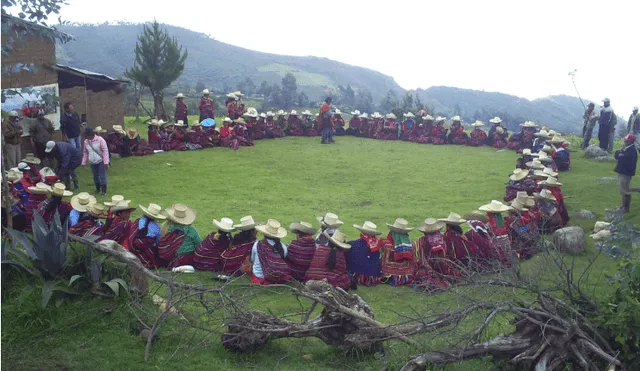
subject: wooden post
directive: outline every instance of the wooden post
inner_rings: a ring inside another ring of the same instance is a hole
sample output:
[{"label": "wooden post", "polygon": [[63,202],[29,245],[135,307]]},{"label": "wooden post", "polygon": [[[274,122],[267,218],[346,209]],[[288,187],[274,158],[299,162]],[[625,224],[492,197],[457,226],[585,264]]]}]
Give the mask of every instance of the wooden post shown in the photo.
[{"label": "wooden post", "polygon": [[[5,172],[5,161],[6,157],[5,155],[6,151],[6,147],[3,142],[2,149],[2,160],[1,164],[2,178],[2,192],[5,196],[4,206],[6,210],[7,218],[7,229],[13,229],[13,225],[12,221],[11,210],[12,205],[11,202],[12,196],[11,198],[10,190]],[[4,142],[4,137],[2,137],[2,141]]]}]

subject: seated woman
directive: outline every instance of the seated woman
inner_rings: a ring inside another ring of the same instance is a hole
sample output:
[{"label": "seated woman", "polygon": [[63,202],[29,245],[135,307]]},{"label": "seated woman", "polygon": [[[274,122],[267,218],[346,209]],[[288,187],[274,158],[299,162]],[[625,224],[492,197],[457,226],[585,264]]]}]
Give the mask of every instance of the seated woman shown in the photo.
[{"label": "seated woman", "polygon": [[543,129],[533,135],[537,138],[535,138],[532,145],[532,152],[539,152],[546,143],[547,145],[546,141],[551,138],[546,130]]},{"label": "seated woman", "polygon": [[184,265],[193,265],[194,255],[195,249],[200,246],[202,241],[196,229],[192,225],[196,218],[196,212],[184,204],[175,204],[169,209],[165,209],[165,213],[168,219],[170,224],[166,234],[162,236],[158,244],[158,266],[172,268]]},{"label": "seated woman", "polygon": [[479,252],[477,246],[466,238],[460,225],[467,221],[455,213],[450,213],[448,217],[443,219],[438,220],[446,224],[446,230],[444,235],[444,239],[447,252],[447,257],[453,266],[451,270],[456,274],[460,270],[456,267],[467,267],[475,257],[479,256]]},{"label": "seated woman", "polygon": [[330,236],[344,223],[339,219],[338,215],[330,212],[327,212],[324,216],[320,217],[316,217],[321,226],[320,233],[316,237],[316,244],[326,244],[327,240],[324,234],[325,230]]},{"label": "seated woman", "polygon": [[468,140],[467,145],[476,147],[485,145],[487,140],[487,133],[481,128],[485,125],[482,121],[476,120],[472,125],[473,129]]},{"label": "seated woman", "polygon": [[541,242],[539,231],[535,218],[530,214],[527,207],[527,203],[535,204],[534,198],[525,195],[525,197],[517,198],[511,204],[512,210],[509,215],[508,219],[509,231],[509,235],[512,247],[515,253],[520,260],[525,260],[530,258],[537,252]]},{"label": "seated woman", "polygon": [[213,218],[213,223],[219,230],[210,233],[195,250],[193,261],[193,265],[195,269],[201,270],[222,272],[224,265],[221,255],[225,251],[231,246],[232,234],[235,230],[233,221],[229,218],[224,217],[219,221]]},{"label": "seated woman", "polygon": [[348,269],[353,281],[366,286],[374,286],[381,283],[380,250],[382,246],[382,241],[377,237],[382,233],[377,230],[377,226],[373,223],[369,221],[365,221],[362,225],[353,225],[353,227],[360,231],[360,238],[348,242],[351,247],[346,253],[347,265]]},{"label": "seated woman", "polygon": [[292,279],[291,270],[286,262],[287,252],[287,246],[281,242],[282,238],[286,237],[287,232],[277,220],[269,219],[266,224],[256,226],[256,230],[263,234],[264,238],[255,242],[252,247],[249,259],[251,266],[250,282],[254,284],[267,285],[284,283]]},{"label": "seated woman", "polygon": [[228,275],[239,275],[243,274],[242,268],[250,253],[253,245],[256,241],[257,236],[257,232],[255,228],[256,224],[252,216],[246,216],[241,218],[240,223],[233,226],[236,231],[240,232],[233,236],[229,248],[223,251],[220,257],[222,261],[222,272]]},{"label": "seated woman", "polygon": [[[254,144],[253,140],[249,137],[246,126],[247,125],[243,118],[239,118],[235,120],[234,132],[237,142],[237,146],[253,146]],[[234,149],[238,149],[235,146]]]},{"label": "seated woman", "polygon": [[184,151],[189,150],[185,143],[186,139],[186,132],[183,128],[182,120],[178,120],[178,122],[174,124],[170,123],[166,125],[167,133],[167,141],[169,150],[178,151]]},{"label": "seated woman", "polygon": [[304,281],[306,273],[310,266],[316,250],[316,242],[313,236],[317,231],[317,228],[314,228],[311,223],[305,222],[298,223],[292,223],[290,226],[290,231],[296,235],[296,239],[290,243],[286,260],[291,270],[292,278],[298,281]]},{"label": "seated woman", "polygon": [[144,266],[148,268],[155,268],[159,266],[158,261],[158,244],[161,238],[161,228],[157,221],[166,220],[166,216],[162,214],[162,209],[158,204],[150,203],[148,208],[139,205],[144,215],[132,223],[130,230],[129,250],[138,257]]},{"label": "seated woman", "polygon": [[536,203],[539,209],[539,230],[543,233],[551,233],[556,230],[564,227],[564,223],[559,211],[556,198],[549,189],[542,189],[539,193],[533,194],[536,198]]},{"label": "seated woman", "polygon": [[398,217],[393,224],[386,223],[390,231],[386,238],[381,241],[382,246],[381,263],[382,282],[395,286],[408,285],[413,283],[414,265],[414,254],[413,247],[408,234],[413,228],[409,228],[406,220]]},{"label": "seated woman", "polygon": [[286,128],[287,128],[287,122],[285,118],[285,114],[283,110],[279,110],[277,120],[275,120],[271,132],[274,138],[277,138],[284,137]]},{"label": "seated woman", "polygon": [[355,110],[354,112],[351,112],[352,117],[349,121],[349,126],[346,130],[346,135],[358,136],[361,124],[360,117],[361,114],[359,110]]},{"label": "seated woman", "polygon": [[265,138],[269,139],[273,139],[275,137],[274,132],[276,128],[276,122],[274,119],[274,113],[270,111],[268,111],[266,115],[267,116],[265,120]]},{"label": "seated woman", "polygon": [[528,121],[521,125],[522,129],[522,144],[520,149],[533,149],[533,143],[535,139],[535,134],[537,131],[537,123],[530,121]]},{"label": "seated woman", "polygon": [[464,129],[462,125],[460,116],[454,116],[452,119],[452,124],[450,128],[449,133],[447,137],[447,143],[451,144],[455,144],[462,145],[466,144],[468,140],[468,136]]},{"label": "seated woman", "polygon": [[127,157],[131,156],[131,152],[130,148],[128,144],[128,139],[127,134],[124,130],[121,125],[113,125],[113,131],[108,134],[106,140],[110,155],[115,153],[123,157]]},{"label": "seated woman", "polygon": [[335,129],[335,135],[340,136],[344,136],[346,132],[345,127],[345,122],[341,115],[341,111],[340,110],[336,108],[334,112],[333,116],[331,119],[332,124]]},{"label": "seated woman", "polygon": [[[543,165],[543,166],[551,168],[552,170],[556,172],[558,171],[558,167],[557,166],[553,160],[553,158],[548,155],[548,154],[541,150],[538,154],[538,159]],[[542,148],[546,148],[550,150],[550,146],[546,145]]]},{"label": "seated woman", "polygon": [[433,144],[440,145],[445,144],[447,140],[447,133],[448,129],[444,128],[444,123],[446,118],[442,117],[438,117],[435,122],[435,126],[433,128],[431,135],[431,141]]},{"label": "seated woman", "polygon": [[91,206],[96,203],[96,198],[88,193],[86,192],[81,192],[71,198],[71,203],[72,209],[69,214],[69,233],[79,236],[83,236],[95,223],[88,211]]},{"label": "seated woman", "polygon": [[255,140],[260,140],[265,138],[265,124],[266,114],[263,112],[264,113],[260,113],[256,120],[254,124],[254,129],[252,135],[252,139]]},{"label": "seated woman", "polygon": [[298,136],[303,136],[304,134],[304,130],[298,117],[297,112],[296,110],[292,110],[289,115],[287,122],[287,129],[288,127],[287,135]]},{"label": "seated woman", "polygon": [[492,138],[493,147],[499,149],[506,148],[507,144],[508,131],[501,126],[499,125],[495,127],[495,131],[493,134],[493,140]]},{"label": "seated woman", "polygon": [[489,219],[484,213],[474,210],[464,216],[467,224],[470,228],[465,234],[465,237],[474,244],[476,245],[478,253],[476,258],[474,259],[475,267],[472,267],[479,271],[485,271],[496,262],[500,262],[500,254],[493,242],[494,241],[489,224],[488,226]]},{"label": "seated woman", "polygon": [[306,110],[302,112],[302,116],[301,125],[304,131],[304,135],[307,136],[318,136],[318,132],[314,125],[313,119],[311,118],[312,114],[310,111]]},{"label": "seated woman", "polygon": [[377,132],[376,138],[382,140],[398,140],[398,129],[397,118],[394,113],[389,113],[385,117],[382,128]]},{"label": "seated woman", "polygon": [[214,144],[209,135],[203,129],[202,124],[197,121],[192,124],[191,128],[188,134],[189,136],[189,142],[197,149],[210,148],[214,146]]},{"label": "seated woman", "polygon": [[233,118],[231,119],[235,118],[237,107],[238,101],[238,97],[233,93],[228,93],[226,97],[225,104],[227,111],[228,117]]},{"label": "seated woman", "polygon": [[92,223],[90,228],[89,228],[84,232],[83,236],[97,236],[102,239],[103,233],[103,229],[104,225],[103,221],[107,216],[105,212],[105,205],[98,203],[94,203],[87,209],[90,219]]},{"label": "seated woman", "polygon": [[410,137],[414,130],[414,129],[417,125],[415,121],[415,116],[413,113],[409,112],[404,114],[403,113],[404,120],[405,119],[401,124],[401,132],[400,139],[405,141],[409,141]]},{"label": "seated woman", "polygon": [[571,166],[570,153],[567,149],[567,145],[563,138],[555,136],[550,139],[547,142],[553,150],[550,155],[553,159],[558,171],[568,171]]},{"label": "seated woman", "polygon": [[338,230],[333,233],[333,235],[329,235],[326,231],[323,233],[326,238],[326,242],[318,245],[310,266],[305,275],[305,280],[322,280],[326,279],[330,285],[347,290],[353,286],[347,267],[345,252],[351,248],[349,244],[345,242],[346,235]]},{"label": "seated woman", "polygon": [[492,202],[488,204],[480,206],[478,210],[486,212],[488,219],[489,217],[488,225],[493,238],[493,243],[499,255],[499,260],[503,266],[510,267],[514,265],[517,260],[517,258],[511,246],[511,241],[509,237],[509,227],[508,219],[502,215],[513,208],[496,200],[492,200]]},{"label": "seated woman", "polygon": [[561,189],[562,183],[558,182],[557,178],[550,176],[545,180],[539,183],[544,189],[548,189],[554,196],[556,200],[558,211],[562,219],[562,227],[566,226],[566,225],[570,219],[566,206],[564,202],[564,197]]},{"label": "seated woman", "polygon": [[137,156],[141,156],[154,154],[153,149],[149,145],[146,140],[140,138],[136,128],[132,127],[128,129],[129,148],[130,146],[131,153]]},{"label": "seated woman", "polygon": [[518,133],[512,133],[507,142],[507,148],[517,151],[521,150],[523,146],[523,140],[524,134],[522,131]]},{"label": "seated woman", "polygon": [[34,213],[37,212],[39,205],[48,198],[48,194],[51,189],[51,187],[44,183],[40,182],[33,186],[27,188],[28,197],[24,207],[26,221],[25,231],[30,232]]},{"label": "seated woman", "polygon": [[359,118],[359,128],[356,133],[355,135],[361,137],[368,137],[369,129],[370,131],[371,124],[374,120],[370,119],[367,113],[362,113]]},{"label": "seated woman", "polygon": [[434,123],[434,119],[431,115],[427,115],[423,117],[423,123],[419,124],[417,129],[415,139],[411,141],[424,144],[433,142],[431,136],[433,131]]},{"label": "seated woman", "polygon": [[443,237],[440,231],[444,227],[444,223],[438,221],[432,218],[426,218],[423,225],[417,227],[424,235],[413,243],[416,259],[416,266],[414,282],[417,286],[429,289],[434,289],[447,288],[450,284],[440,276],[449,276],[453,273],[449,271],[450,267],[446,262],[445,245]]},{"label": "seated woman", "polygon": [[55,183],[48,191],[50,197],[41,202],[38,206],[37,211],[47,224],[50,224],[54,219],[56,212],[59,214],[60,222],[64,224],[68,217],[72,209],[70,202],[63,201],[63,197],[69,197],[74,194],[70,191],[66,191],[66,186],[62,183]]},{"label": "seated woman", "polygon": [[[23,175],[21,182],[25,188],[33,186],[42,181],[42,176],[41,176],[39,167],[41,160],[32,153],[27,153],[24,159],[22,159],[22,163],[24,163],[28,166],[22,171]],[[20,167],[20,164],[17,166]]]},{"label": "seated woman", "polygon": [[377,138],[379,132],[380,133],[381,133],[383,128],[384,128],[384,116],[377,112],[374,112],[373,116],[372,114],[372,119],[369,126],[369,131],[367,136],[370,138]]},{"label": "seated woman", "polygon": [[102,239],[115,241],[126,248],[130,248],[129,241],[131,226],[130,215],[136,208],[129,205],[130,200],[124,200],[124,197],[120,195],[114,195],[111,202],[104,202],[105,205],[109,207],[107,217],[103,229]]},{"label": "seated woman", "polygon": [[160,133],[160,125],[157,119],[153,119],[149,122],[148,129],[148,143],[152,150],[162,150],[163,148],[162,142],[164,141]]},{"label": "seated woman", "polygon": [[535,190],[536,185],[534,181],[530,176],[529,170],[521,169],[515,169],[509,177],[510,180],[506,183],[506,194],[503,200],[508,202],[513,200],[516,196],[517,192],[522,191],[532,194]]}]

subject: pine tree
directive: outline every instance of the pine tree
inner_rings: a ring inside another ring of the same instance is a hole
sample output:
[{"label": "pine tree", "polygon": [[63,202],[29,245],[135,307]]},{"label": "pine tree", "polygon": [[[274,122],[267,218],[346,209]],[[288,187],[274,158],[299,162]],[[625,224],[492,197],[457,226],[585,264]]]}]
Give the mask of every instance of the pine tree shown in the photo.
[{"label": "pine tree", "polygon": [[297,82],[295,76],[291,73],[286,73],[282,80],[282,88],[280,98],[280,107],[286,109],[292,107],[298,97],[297,90]]},{"label": "pine tree", "polygon": [[187,56],[187,49],[183,52],[176,39],[169,36],[166,30],[161,29],[158,22],[154,21],[151,25],[144,25],[143,33],[138,36],[138,41],[136,45],[136,61],[133,68],[126,70],[125,76],[137,82],[146,87],[148,87],[154,99],[154,108],[155,116],[159,118],[168,119],[163,102],[164,90],[182,74]]}]

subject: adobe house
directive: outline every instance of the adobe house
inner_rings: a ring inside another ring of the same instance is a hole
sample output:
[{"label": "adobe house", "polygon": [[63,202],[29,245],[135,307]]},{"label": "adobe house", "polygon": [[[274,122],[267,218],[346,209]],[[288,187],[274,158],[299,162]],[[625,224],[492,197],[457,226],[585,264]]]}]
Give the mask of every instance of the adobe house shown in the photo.
[{"label": "adobe house", "polygon": [[[30,125],[33,119],[29,117],[42,108],[57,129],[64,103],[71,102],[79,115],[86,115],[87,125],[93,127],[100,126],[109,130],[113,124],[124,125],[124,91],[128,82],[85,70],[57,64],[55,48],[55,42],[65,43],[74,40],[72,36],[57,30],[7,15],[2,15],[2,77],[1,82],[3,111],[15,110],[22,111],[22,115],[26,116],[23,122],[25,129]],[[24,139],[23,154],[30,145],[28,138]],[[25,130],[25,137],[28,137],[28,130]],[[23,93],[16,95],[16,91]]]}]

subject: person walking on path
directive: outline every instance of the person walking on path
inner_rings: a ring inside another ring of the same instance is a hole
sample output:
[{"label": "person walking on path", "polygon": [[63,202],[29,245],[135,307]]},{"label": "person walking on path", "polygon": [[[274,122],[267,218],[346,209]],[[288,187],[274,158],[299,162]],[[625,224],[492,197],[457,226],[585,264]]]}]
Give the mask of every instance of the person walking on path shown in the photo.
[{"label": "person walking on path", "polygon": [[81,165],[82,159],[81,152],[73,145],[67,142],[58,142],[50,141],[46,143],[45,152],[50,156],[56,158],[58,166],[56,174],[61,181],[65,184],[68,190],[70,187],[70,180],[73,181],[73,191],[76,191],[79,187],[79,181],[75,169]]},{"label": "person walking on path", "polygon": [[623,138],[624,142],[624,147],[620,150],[616,151],[614,156],[617,161],[617,164],[614,171],[618,173],[619,185],[619,191],[622,197],[622,208],[624,212],[628,212],[630,207],[631,200],[630,187],[631,178],[635,175],[638,157],[638,152],[635,147],[636,137],[634,134],[628,134]]},{"label": "person walking on path", "polygon": [[70,102],[64,103],[64,112],[61,116],[60,123],[61,124],[60,129],[63,135],[69,143],[75,146],[78,151],[82,150],[81,149],[81,138],[82,124],[79,115],[75,112],[74,107]]},{"label": "person walking on path", "polygon": [[583,142],[581,148],[585,149],[588,147],[593,134],[593,130],[597,121],[598,121],[599,115],[595,108],[595,103],[589,103],[585,112],[583,116],[584,121],[583,132]]},{"label": "person walking on path", "polygon": [[20,117],[16,111],[10,111],[9,116],[2,124],[2,134],[5,140],[4,143],[6,150],[6,165],[8,169],[17,167],[22,157],[21,154],[21,148],[20,144],[23,132],[23,129],[20,123]]},{"label": "person walking on path", "polygon": [[109,166],[109,155],[108,146],[105,140],[94,132],[93,128],[86,128],[84,131],[85,138],[81,165],[84,166],[89,162],[91,167],[95,187],[97,193],[103,196],[107,195],[107,177],[106,170]]},{"label": "person walking on path", "polygon": [[333,136],[333,129],[331,119],[333,115],[331,107],[332,101],[332,97],[327,97],[322,105],[320,109],[318,120],[322,135],[321,143],[323,144],[334,143]]},{"label": "person walking on path", "polygon": [[638,111],[638,106],[634,106],[627,125],[627,134],[634,134],[636,137],[636,141],[635,145],[640,153],[640,114]]},{"label": "person walking on path", "polygon": [[32,124],[29,130],[33,146],[35,149],[37,157],[40,158],[44,167],[44,163],[46,160],[49,167],[51,163],[48,159],[47,154],[45,151],[46,144],[53,139],[54,131],[55,130],[51,121],[44,117],[44,110],[39,110],[37,119]]}]

